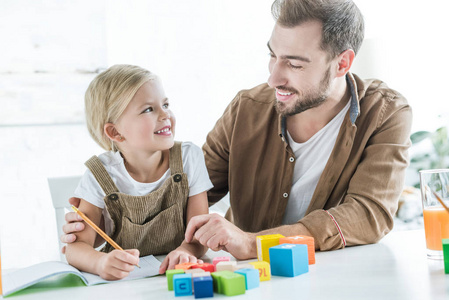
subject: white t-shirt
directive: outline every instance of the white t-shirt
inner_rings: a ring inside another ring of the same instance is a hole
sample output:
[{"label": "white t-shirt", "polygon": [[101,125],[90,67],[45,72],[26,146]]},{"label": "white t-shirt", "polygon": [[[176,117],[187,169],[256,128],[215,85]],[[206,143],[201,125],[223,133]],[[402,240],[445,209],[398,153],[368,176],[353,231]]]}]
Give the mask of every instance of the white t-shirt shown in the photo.
[{"label": "white t-shirt", "polygon": [[[126,194],[136,196],[144,196],[161,187],[164,182],[171,176],[171,172],[169,168],[162,177],[155,182],[149,183],[142,183],[135,180],[130,176],[124,165],[124,160],[118,151],[116,152],[109,151],[97,156],[102,162],[110,176],[120,192]],[[181,147],[182,151],[183,167],[183,171],[187,175],[189,187],[189,197],[193,196],[208,190],[213,187],[208,175],[202,150],[197,146],[190,142],[183,142]],[[112,221],[105,207],[104,199],[105,195],[99,184],[90,170],[87,169],[75,191],[75,196],[81,198],[90,203],[102,209],[105,220],[105,225],[106,233],[111,235],[112,227]]]},{"label": "white t-shirt", "polygon": [[350,106],[350,100],[347,105],[324,127],[304,143],[296,143],[287,131],[288,142],[296,157],[293,178],[292,186],[285,213],[282,224],[294,224],[303,218],[311,200],[320,177],[333,149],[341,126],[345,116]]}]

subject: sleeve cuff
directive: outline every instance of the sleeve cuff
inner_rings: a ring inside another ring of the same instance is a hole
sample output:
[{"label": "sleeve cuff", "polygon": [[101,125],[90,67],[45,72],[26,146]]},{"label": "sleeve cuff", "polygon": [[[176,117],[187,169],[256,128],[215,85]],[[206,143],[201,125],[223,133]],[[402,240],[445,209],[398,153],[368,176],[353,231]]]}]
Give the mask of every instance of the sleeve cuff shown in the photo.
[{"label": "sleeve cuff", "polygon": [[303,224],[309,231],[315,239],[315,243],[320,251],[324,251],[340,249],[345,247],[346,241],[340,228],[334,217],[326,210],[315,210],[309,214],[299,221],[299,223]]}]

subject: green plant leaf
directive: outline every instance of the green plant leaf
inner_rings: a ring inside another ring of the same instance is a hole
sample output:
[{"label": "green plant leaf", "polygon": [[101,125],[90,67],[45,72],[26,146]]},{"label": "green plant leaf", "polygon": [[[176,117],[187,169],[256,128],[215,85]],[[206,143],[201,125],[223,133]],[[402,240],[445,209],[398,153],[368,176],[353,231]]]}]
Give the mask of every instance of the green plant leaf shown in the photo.
[{"label": "green plant leaf", "polygon": [[432,133],[427,131],[420,131],[413,133],[410,137],[412,144],[415,144],[421,142],[423,140],[432,136]]}]

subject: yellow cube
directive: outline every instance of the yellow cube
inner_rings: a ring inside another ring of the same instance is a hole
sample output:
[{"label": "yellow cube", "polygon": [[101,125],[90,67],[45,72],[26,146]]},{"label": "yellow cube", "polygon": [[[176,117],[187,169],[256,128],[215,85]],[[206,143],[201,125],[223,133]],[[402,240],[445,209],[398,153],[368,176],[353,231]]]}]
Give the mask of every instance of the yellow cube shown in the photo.
[{"label": "yellow cube", "polygon": [[259,270],[259,275],[260,281],[267,281],[271,279],[271,274],[270,265],[268,262],[264,261],[258,261],[254,262],[250,262],[249,264],[253,265],[255,268]]},{"label": "yellow cube", "polygon": [[267,235],[257,236],[256,238],[257,242],[257,246],[258,260],[261,261],[265,261],[269,263],[270,262],[269,253],[269,248],[275,246],[279,245],[279,239],[285,236],[278,234],[273,234],[271,235]]}]

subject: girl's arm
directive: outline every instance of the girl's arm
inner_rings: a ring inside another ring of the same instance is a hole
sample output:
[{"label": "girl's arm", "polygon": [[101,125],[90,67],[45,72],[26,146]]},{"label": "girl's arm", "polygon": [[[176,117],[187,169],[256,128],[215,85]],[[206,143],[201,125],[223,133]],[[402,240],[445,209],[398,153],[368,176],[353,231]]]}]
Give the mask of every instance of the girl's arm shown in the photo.
[{"label": "girl's arm", "polygon": [[[200,244],[198,241],[195,240],[189,243],[185,241],[176,249],[169,253],[162,263],[158,273],[162,274],[168,269],[174,269],[175,265],[185,262],[198,262],[197,258],[202,257],[206,252],[208,248]],[[208,209],[207,192],[205,191],[201,193],[188,198],[187,206],[187,225],[192,217],[204,214],[208,214]]]},{"label": "girl's arm", "polygon": [[[109,280],[117,280],[125,277],[134,269],[134,265],[138,264],[139,251],[134,249],[123,251],[115,250],[107,254],[95,250],[94,245],[97,234],[89,225],[85,224],[85,230],[76,233],[76,242],[67,245],[66,254],[67,261],[73,266],[82,271],[100,275],[103,278]],[[81,200],[79,208],[88,218],[98,226],[100,224],[102,215],[102,209],[95,206],[87,201]]]}]

